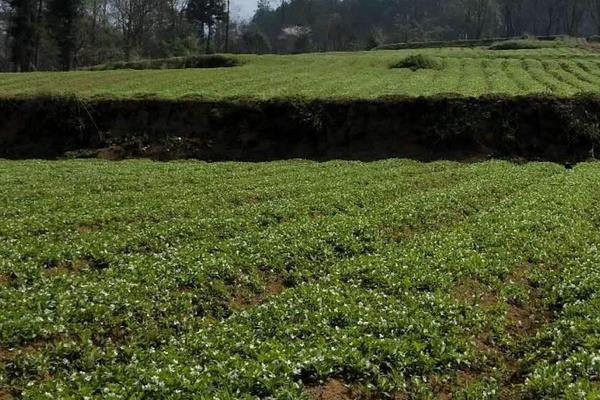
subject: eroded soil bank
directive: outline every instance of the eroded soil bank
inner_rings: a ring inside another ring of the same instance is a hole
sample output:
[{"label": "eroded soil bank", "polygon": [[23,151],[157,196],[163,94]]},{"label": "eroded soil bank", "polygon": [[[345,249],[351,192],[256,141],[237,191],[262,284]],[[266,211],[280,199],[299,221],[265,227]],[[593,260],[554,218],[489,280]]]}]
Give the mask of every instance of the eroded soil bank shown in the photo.
[{"label": "eroded soil bank", "polygon": [[450,97],[430,98],[402,98],[356,101],[209,101],[196,99],[170,100],[155,99],[83,101],[73,98],[0,99],[0,158],[55,158],[67,156],[96,156],[115,159],[131,157],[149,157],[164,160],[182,158],[194,158],[212,161],[224,160],[257,161],[297,158],[321,160],[334,159],[370,160],[394,157],[424,160],[447,159],[469,160],[495,157],[566,162],[581,161],[595,156],[595,150],[600,144],[600,97],[583,96],[571,98],[537,97],[495,97],[473,98]]}]

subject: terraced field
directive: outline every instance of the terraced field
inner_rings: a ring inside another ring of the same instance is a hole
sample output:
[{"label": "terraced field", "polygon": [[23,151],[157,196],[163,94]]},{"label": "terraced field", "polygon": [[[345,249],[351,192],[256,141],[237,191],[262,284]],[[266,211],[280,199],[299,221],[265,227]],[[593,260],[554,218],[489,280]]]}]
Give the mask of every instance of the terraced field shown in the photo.
[{"label": "terraced field", "polygon": [[[545,49],[513,50],[463,49],[457,48],[314,54],[289,56],[274,55],[256,56],[240,56],[245,65],[231,68],[176,70],[155,70],[137,71],[129,70],[58,73],[0,74],[0,93],[1,97],[74,94],[83,98],[102,97],[117,98],[148,97],[169,98],[194,97],[213,99],[327,98],[370,99],[388,96],[432,96],[452,93],[467,96],[494,94],[522,95],[537,93],[570,96],[579,93],[600,93],[600,53],[586,48],[570,47]],[[389,66],[412,54],[430,55],[442,61],[445,66],[443,70],[426,70],[390,69]]]},{"label": "terraced field", "polygon": [[[483,399],[554,398],[600,398],[600,163],[581,163],[573,169],[546,163],[513,164],[500,161],[471,164],[390,160],[376,163],[291,161],[263,164],[232,164],[72,161],[0,161],[0,344],[0,399],[97,398],[192,399],[275,398],[279,399],[362,398],[428,399],[434,398]],[[543,69],[544,60],[486,58],[491,65],[506,65],[518,80],[520,67],[529,63]],[[596,57],[579,55],[584,65],[593,65]]]}]

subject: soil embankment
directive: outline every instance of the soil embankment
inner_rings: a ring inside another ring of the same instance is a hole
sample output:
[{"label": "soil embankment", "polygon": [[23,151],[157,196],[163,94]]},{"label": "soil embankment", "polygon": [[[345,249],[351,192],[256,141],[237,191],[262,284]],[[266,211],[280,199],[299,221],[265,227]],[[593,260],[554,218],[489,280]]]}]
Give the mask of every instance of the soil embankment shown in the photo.
[{"label": "soil embankment", "polygon": [[194,99],[170,100],[155,99],[82,101],[72,98],[0,99],[0,158],[56,158],[66,156],[99,156],[108,158],[147,157],[159,159],[194,158],[213,161],[224,160],[257,161],[297,158],[321,160],[334,159],[370,160],[394,157],[425,160],[446,159],[516,158],[567,162],[584,160],[594,156],[594,149],[600,146],[600,97],[581,97],[569,98],[539,97],[491,97],[475,98],[453,97],[425,98],[402,98],[356,101],[327,100],[313,101],[276,100],[270,101],[210,101]]}]

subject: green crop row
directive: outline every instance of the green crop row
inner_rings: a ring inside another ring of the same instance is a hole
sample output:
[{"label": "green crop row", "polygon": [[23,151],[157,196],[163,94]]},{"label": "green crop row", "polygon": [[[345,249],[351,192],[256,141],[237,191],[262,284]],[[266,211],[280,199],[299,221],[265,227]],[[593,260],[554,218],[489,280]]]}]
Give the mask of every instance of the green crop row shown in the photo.
[{"label": "green crop row", "polygon": [[390,160],[374,163],[342,162],[318,163],[299,161],[258,164],[178,162],[164,164],[141,161],[0,162],[0,252],[0,394],[17,398],[129,398],[160,399],[309,398],[333,381],[342,382],[364,396],[423,399],[450,396],[461,399],[592,397],[600,395],[599,285],[600,281],[600,169],[597,163],[580,164],[571,171],[550,163],[513,164],[499,161],[471,164]]}]

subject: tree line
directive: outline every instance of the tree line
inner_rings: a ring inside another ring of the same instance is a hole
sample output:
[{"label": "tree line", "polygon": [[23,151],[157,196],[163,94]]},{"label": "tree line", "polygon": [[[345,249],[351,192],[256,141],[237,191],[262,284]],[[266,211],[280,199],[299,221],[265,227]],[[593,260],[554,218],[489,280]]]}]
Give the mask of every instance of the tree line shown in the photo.
[{"label": "tree line", "polygon": [[230,0],[0,0],[0,70],[26,71],[39,70],[69,70],[80,66],[93,65],[111,61],[182,56],[201,53],[222,52],[282,53],[315,51],[367,49],[383,43],[440,40],[473,39],[530,34],[538,36],[555,35],[590,36],[600,32],[600,0],[260,0],[254,17],[248,22],[232,21],[230,17]]},{"label": "tree line", "polygon": [[78,66],[93,65],[111,61],[144,58],[159,58],[190,55],[200,52],[227,51],[229,24],[229,0],[0,0],[0,67],[4,70],[26,71],[43,70],[70,70]]},{"label": "tree line", "polygon": [[600,0],[261,0],[253,21],[255,31],[262,33],[264,47],[277,52],[302,51],[348,50],[369,48],[378,44],[417,41],[476,39],[487,37],[509,37],[526,35],[545,36],[559,35],[588,36],[600,33]]}]

